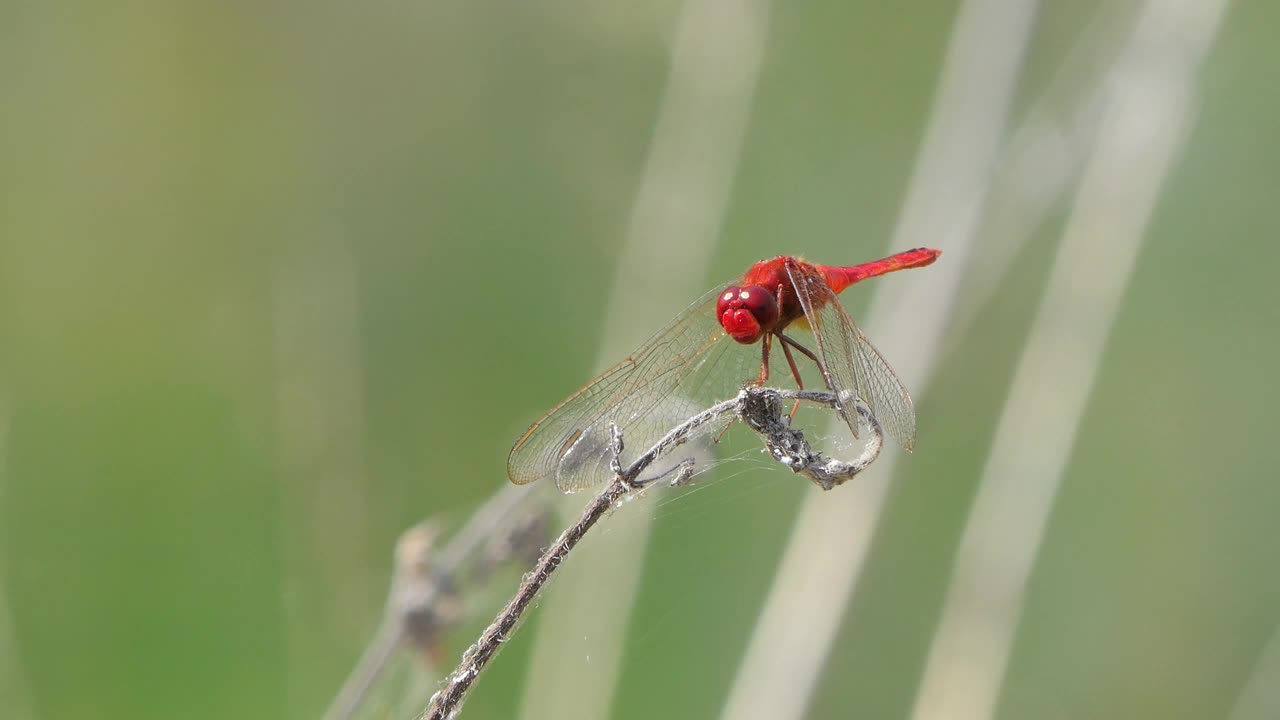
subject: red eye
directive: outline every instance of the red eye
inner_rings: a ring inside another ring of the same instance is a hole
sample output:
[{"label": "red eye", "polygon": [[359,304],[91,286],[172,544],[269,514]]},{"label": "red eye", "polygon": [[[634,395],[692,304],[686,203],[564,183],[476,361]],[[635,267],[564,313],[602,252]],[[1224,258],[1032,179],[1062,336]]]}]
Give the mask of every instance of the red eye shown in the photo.
[{"label": "red eye", "polygon": [[738,295],[744,307],[749,310],[763,329],[768,330],[777,322],[779,315],[779,309],[774,294],[762,286],[750,286],[740,290]]},{"label": "red eye", "polygon": [[716,317],[724,317],[725,312],[731,309],[737,301],[738,295],[742,288],[735,286],[728,286],[721,294],[718,300],[716,310]]},{"label": "red eye", "polygon": [[766,289],[760,286],[749,286],[745,288],[730,286],[722,293],[717,302],[717,317],[727,333],[737,341],[746,344],[753,343],[776,324],[779,316],[779,310],[775,297]]}]

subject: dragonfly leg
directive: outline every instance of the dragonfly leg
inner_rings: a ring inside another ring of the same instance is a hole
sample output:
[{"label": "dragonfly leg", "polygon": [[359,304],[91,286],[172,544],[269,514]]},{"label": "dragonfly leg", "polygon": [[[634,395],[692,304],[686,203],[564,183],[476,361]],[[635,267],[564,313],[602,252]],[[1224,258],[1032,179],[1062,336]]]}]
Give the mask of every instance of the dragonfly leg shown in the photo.
[{"label": "dragonfly leg", "polygon": [[[781,343],[785,355],[796,383],[798,390],[803,390],[803,380],[794,360],[790,347],[784,339]],[[793,420],[797,412],[801,401],[797,398],[789,415],[789,419]]]},{"label": "dragonfly leg", "polygon": [[816,355],[810,350],[792,338],[784,334],[779,332],[778,335],[784,344],[793,347],[811,359],[821,368],[821,363]]},{"label": "dragonfly leg", "polygon": [[765,334],[761,341],[762,351],[761,367],[757,378],[749,383],[756,387],[763,387],[769,377],[769,356],[772,338],[770,334]]},{"label": "dragonfly leg", "polygon": [[[777,333],[798,389],[803,390],[803,383],[801,375],[791,353],[791,347],[795,348],[814,361],[821,369],[821,364],[815,354],[796,341],[782,333]],[[797,399],[789,416],[793,418],[797,411],[800,403],[800,399]]]}]

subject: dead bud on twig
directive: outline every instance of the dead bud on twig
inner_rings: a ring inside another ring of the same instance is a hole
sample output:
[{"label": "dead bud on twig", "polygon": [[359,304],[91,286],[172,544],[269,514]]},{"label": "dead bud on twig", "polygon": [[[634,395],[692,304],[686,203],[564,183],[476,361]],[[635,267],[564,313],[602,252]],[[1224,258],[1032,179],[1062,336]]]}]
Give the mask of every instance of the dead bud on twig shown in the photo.
[{"label": "dead bud on twig", "polygon": [[622,466],[623,434],[620,428],[610,425],[613,480],[591,501],[579,517],[541,556],[532,572],[525,576],[516,593],[478,640],[464,652],[460,665],[449,675],[443,687],[434,695],[423,717],[427,720],[444,720],[455,716],[480,673],[508,639],[543,586],[585,534],[627,495],[671,475],[670,485],[685,484],[693,472],[692,461],[683,462],[657,478],[641,481],[640,476],[652,463],[718,420],[731,414],[762,436],[772,457],[795,472],[806,476],[825,490],[841,484],[869,466],[879,454],[883,441],[880,425],[866,408],[859,404],[858,411],[871,433],[860,456],[851,462],[832,459],[813,449],[800,430],[792,428],[783,414],[783,400],[802,400],[834,407],[838,399],[831,393],[746,387],[734,399],[717,404],[678,425],[629,466]]},{"label": "dead bud on twig", "polygon": [[394,572],[384,615],[371,641],[325,714],[326,720],[348,720],[354,717],[383,671],[398,650],[407,645],[433,674],[443,663],[442,636],[447,629],[461,621],[465,613],[458,586],[483,581],[499,566],[512,562],[525,568],[546,544],[551,508],[528,503],[530,488],[506,485],[480,507],[442,549],[437,545],[441,532],[437,523],[426,521],[404,532],[396,543]]}]

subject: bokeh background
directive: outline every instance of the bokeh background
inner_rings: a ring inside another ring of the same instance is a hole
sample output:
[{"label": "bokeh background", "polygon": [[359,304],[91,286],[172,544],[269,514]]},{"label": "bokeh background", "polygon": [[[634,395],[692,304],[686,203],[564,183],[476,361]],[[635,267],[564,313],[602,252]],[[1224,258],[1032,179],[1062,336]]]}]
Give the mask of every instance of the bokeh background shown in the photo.
[{"label": "bokeh background", "polygon": [[[694,248],[665,251],[654,265],[621,266],[663,105],[684,3],[500,2],[17,2],[0,4],[0,706],[4,718],[310,718],[322,714],[379,622],[398,534],[428,516],[454,528],[504,482],[506,449],[527,423],[593,374],[612,345],[633,346],[701,293],[762,257],[788,252],[835,264],[881,257],[889,248],[939,87],[958,3],[778,3],[763,15],[762,47],[717,221]],[[1105,346],[1029,582],[995,713],[1000,718],[1251,718],[1249,694],[1280,684],[1275,635],[1280,616],[1280,421],[1280,287],[1278,5],[1267,0],[1231,2],[1194,81],[1190,130],[1164,184]],[[1071,207],[1069,189],[1014,244],[985,246],[979,221],[963,276],[1009,261],[982,290],[960,286],[969,318],[942,342],[930,391],[919,397],[920,446],[897,464],[865,567],[805,713],[814,718],[910,716],[973,498]],[[625,642],[608,717],[714,717],[722,708],[801,503],[819,489],[763,464],[690,493],[648,498],[652,529],[633,608],[616,613]],[[1130,34],[1138,4],[1045,0],[1038,8],[1008,121],[1008,136],[1039,102],[1068,114]],[[537,610],[482,679],[463,717],[518,717],[540,624]],[[463,651],[519,576],[517,568],[468,596],[469,617],[446,637],[449,658]],[[593,638],[572,636],[559,656],[566,673],[590,666]],[[620,282],[640,301],[610,309]],[[843,298],[857,318],[871,290]],[[995,183],[993,207],[1014,191]],[[716,82],[693,90],[716,98]]]}]

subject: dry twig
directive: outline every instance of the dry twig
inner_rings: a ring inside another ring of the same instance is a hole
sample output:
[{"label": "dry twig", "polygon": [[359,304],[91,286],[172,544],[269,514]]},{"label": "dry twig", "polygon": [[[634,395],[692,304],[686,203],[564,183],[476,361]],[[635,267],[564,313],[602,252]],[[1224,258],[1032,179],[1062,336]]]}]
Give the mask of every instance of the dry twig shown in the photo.
[{"label": "dry twig", "polygon": [[683,461],[670,473],[643,480],[640,475],[658,459],[692,438],[697,432],[731,414],[763,437],[766,447],[774,459],[826,489],[840,485],[869,466],[879,454],[883,440],[880,427],[869,411],[859,405],[859,412],[871,433],[858,458],[848,462],[830,458],[813,449],[800,431],[783,418],[783,400],[796,399],[834,406],[837,396],[827,393],[746,387],[734,399],[717,404],[681,423],[629,466],[622,467],[623,433],[611,424],[613,481],[591,501],[579,517],[542,555],[533,570],[525,576],[515,594],[475,644],[469,647],[441,690],[434,695],[424,716],[428,720],[444,720],[455,715],[481,672],[513,632],[539,592],[587,532],[626,496],[672,475],[669,485],[683,485],[693,474],[692,460]]}]

